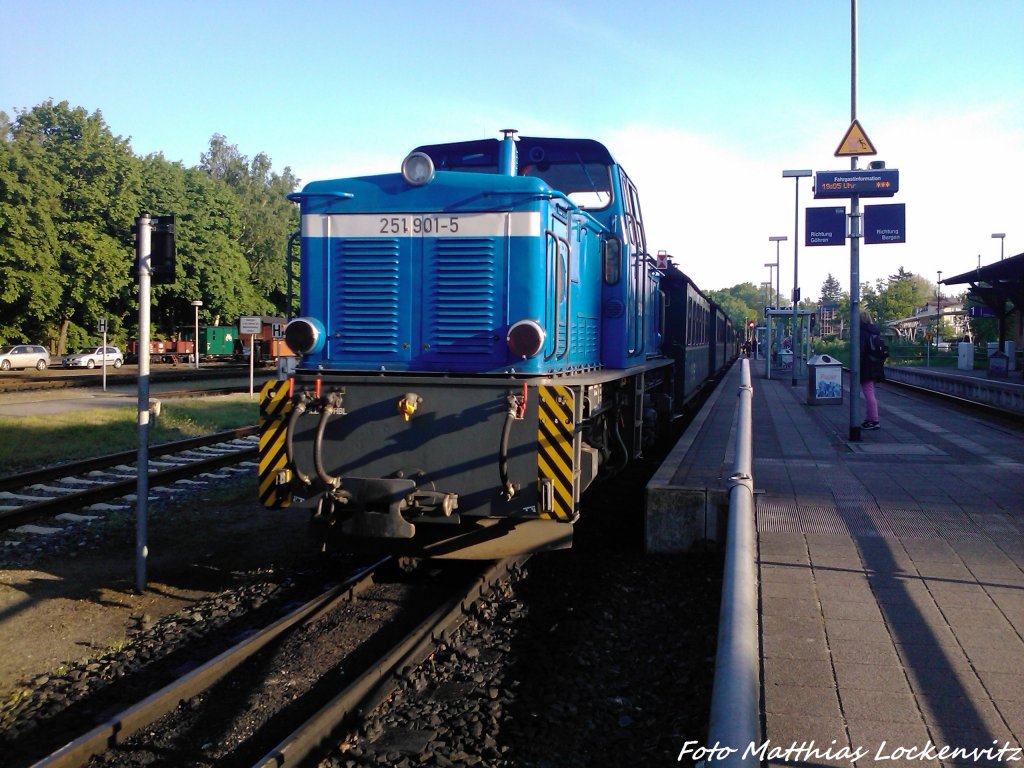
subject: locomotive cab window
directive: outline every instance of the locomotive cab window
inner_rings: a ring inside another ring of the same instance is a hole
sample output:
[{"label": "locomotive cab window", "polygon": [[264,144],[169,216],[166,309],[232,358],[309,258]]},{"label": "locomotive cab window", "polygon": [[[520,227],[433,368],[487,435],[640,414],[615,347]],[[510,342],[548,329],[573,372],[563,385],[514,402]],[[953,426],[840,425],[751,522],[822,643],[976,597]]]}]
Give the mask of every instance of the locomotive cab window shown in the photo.
[{"label": "locomotive cab window", "polygon": [[563,193],[577,206],[590,210],[598,210],[608,207],[612,200],[611,176],[609,167],[603,164],[582,162],[566,163],[541,162],[535,163],[526,162],[520,166],[520,175],[540,178],[552,188]]},{"label": "locomotive cab window", "polygon": [[623,207],[626,219],[626,231],[630,242],[639,253],[646,253],[646,246],[644,230],[638,195],[635,187],[623,171],[622,175],[623,195]]}]

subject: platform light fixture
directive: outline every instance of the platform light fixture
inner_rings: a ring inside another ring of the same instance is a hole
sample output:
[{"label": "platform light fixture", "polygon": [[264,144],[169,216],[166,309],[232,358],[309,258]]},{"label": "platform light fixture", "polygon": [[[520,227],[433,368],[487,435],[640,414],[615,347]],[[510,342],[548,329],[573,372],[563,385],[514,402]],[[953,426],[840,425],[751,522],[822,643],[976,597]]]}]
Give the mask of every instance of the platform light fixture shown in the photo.
[{"label": "platform light fixture", "polygon": [[1001,242],[1000,253],[1000,260],[1003,260],[1004,256],[1005,233],[992,233],[991,236],[994,239],[998,238]]},{"label": "platform light fixture", "polygon": [[770,236],[769,241],[776,243],[776,259],[775,263],[776,279],[776,298],[780,297],[779,274],[780,270],[779,269],[779,243],[788,239],[788,237],[784,235],[780,236]]}]

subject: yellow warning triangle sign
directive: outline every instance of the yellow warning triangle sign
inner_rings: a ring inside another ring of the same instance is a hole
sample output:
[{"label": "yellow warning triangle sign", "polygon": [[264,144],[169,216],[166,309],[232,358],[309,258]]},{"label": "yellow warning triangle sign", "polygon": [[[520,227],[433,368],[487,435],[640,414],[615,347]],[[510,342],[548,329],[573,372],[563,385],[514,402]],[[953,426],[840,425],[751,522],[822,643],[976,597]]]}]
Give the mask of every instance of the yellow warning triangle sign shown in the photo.
[{"label": "yellow warning triangle sign", "polygon": [[877,151],[864,131],[858,120],[854,119],[833,156],[840,157],[866,155],[876,155]]}]

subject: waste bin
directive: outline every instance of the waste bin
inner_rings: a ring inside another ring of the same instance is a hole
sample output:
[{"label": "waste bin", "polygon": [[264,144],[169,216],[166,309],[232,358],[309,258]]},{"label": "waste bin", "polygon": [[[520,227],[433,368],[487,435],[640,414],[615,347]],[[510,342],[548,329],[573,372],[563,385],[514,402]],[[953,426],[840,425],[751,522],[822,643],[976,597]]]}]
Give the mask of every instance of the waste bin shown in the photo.
[{"label": "waste bin", "polygon": [[812,356],[807,363],[808,375],[807,404],[839,404],[843,402],[842,376],[842,362],[825,354]]},{"label": "waste bin", "polygon": [[1006,378],[1009,367],[1009,359],[1006,354],[997,351],[989,356],[987,374],[988,378]]}]

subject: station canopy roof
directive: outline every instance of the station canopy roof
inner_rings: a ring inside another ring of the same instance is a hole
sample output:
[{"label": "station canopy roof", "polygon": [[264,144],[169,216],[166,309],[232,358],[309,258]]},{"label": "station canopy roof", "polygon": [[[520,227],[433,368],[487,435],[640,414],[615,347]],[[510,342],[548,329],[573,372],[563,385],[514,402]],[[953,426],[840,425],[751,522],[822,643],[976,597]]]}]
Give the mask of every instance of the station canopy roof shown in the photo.
[{"label": "station canopy roof", "polygon": [[[969,293],[974,297],[993,309],[1000,320],[1015,308],[1024,307],[1024,252],[991,264],[940,281],[946,285],[969,284]],[[1007,301],[1013,306],[1007,308]]]},{"label": "station canopy roof", "polygon": [[952,285],[969,283],[973,284],[1024,283],[1024,252],[999,261],[992,264],[951,277],[941,281],[944,285]]}]

